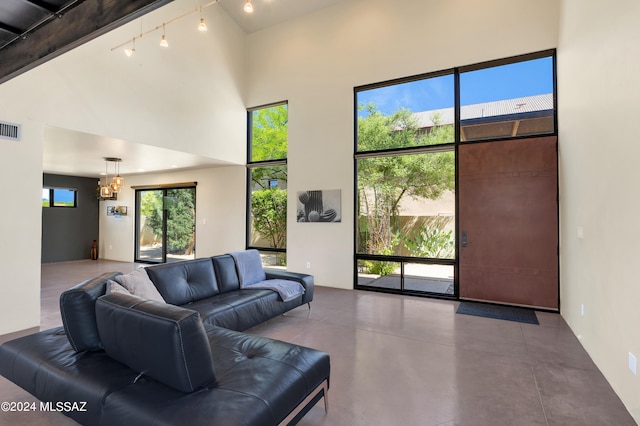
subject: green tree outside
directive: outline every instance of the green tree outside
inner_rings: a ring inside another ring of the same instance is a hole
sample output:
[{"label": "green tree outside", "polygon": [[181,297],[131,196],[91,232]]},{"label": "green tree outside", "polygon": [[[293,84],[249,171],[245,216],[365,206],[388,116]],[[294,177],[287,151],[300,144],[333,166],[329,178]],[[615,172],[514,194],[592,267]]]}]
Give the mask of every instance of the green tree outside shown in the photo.
[{"label": "green tree outside", "polygon": [[[286,248],[287,172],[287,165],[280,165],[272,166],[267,165],[250,169],[251,185],[251,214],[253,230],[262,238],[268,242],[270,247],[279,248]],[[288,147],[288,105],[283,104],[252,111],[252,117],[251,160],[255,162],[260,161],[269,161],[286,159]]]},{"label": "green tree outside", "polygon": [[[406,197],[435,200],[445,192],[454,189],[455,181],[455,164],[453,151],[440,153],[404,154],[366,158],[358,160],[358,207],[359,227],[358,252],[362,253],[387,255],[396,254],[396,248],[403,239],[399,237],[399,203]],[[359,152],[404,148],[412,148],[445,143],[454,141],[454,125],[439,125],[441,119],[436,113],[430,117],[434,125],[427,133],[422,129],[415,115],[407,109],[402,108],[390,115],[383,115],[373,103],[359,107],[367,112],[366,117],[358,117],[358,148]]]},{"label": "green tree outside", "polygon": [[195,208],[195,188],[178,188],[167,190],[167,196],[163,198],[163,190],[144,191],[140,201],[141,215],[146,217],[146,223],[157,237],[163,235],[163,213],[166,208],[168,218],[165,243],[167,248],[167,252],[177,254],[191,254],[194,242]]}]

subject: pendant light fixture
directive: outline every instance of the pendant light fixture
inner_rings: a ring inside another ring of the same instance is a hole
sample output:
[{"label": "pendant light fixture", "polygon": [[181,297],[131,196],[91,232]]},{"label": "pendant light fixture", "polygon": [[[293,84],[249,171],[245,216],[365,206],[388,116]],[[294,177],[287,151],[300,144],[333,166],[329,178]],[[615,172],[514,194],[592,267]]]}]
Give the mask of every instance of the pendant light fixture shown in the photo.
[{"label": "pendant light fixture", "polygon": [[247,0],[243,8],[243,10],[247,13],[252,13],[254,10],[253,6],[251,2],[251,0]]},{"label": "pendant light fixture", "polygon": [[[111,157],[104,157],[105,163],[105,179],[104,184],[100,180],[100,198],[110,198],[117,194],[120,190],[124,184],[124,178],[119,175],[119,164],[122,160],[121,158]],[[114,173],[115,175],[110,182],[108,171],[109,163],[114,163]]]}]

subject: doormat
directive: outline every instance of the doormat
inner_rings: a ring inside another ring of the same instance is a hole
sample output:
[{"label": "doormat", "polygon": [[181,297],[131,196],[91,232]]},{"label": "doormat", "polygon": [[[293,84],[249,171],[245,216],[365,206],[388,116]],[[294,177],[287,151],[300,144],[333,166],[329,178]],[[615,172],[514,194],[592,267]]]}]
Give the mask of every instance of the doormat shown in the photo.
[{"label": "doormat", "polygon": [[458,314],[462,314],[489,318],[513,321],[518,322],[539,325],[537,317],[534,310],[524,308],[508,306],[468,302],[461,302],[456,312]]}]

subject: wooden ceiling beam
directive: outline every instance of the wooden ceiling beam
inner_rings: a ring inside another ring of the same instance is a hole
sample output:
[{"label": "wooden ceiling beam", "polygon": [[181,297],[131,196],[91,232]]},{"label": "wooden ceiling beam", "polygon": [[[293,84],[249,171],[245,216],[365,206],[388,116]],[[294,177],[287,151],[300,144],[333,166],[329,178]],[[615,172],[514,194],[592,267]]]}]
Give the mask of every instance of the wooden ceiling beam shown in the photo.
[{"label": "wooden ceiling beam", "polygon": [[0,84],[9,80],[68,51],[135,19],[155,9],[172,2],[174,0],[96,0],[94,1],[84,1],[66,12],[60,18],[52,20],[23,39],[17,40],[0,50]]}]

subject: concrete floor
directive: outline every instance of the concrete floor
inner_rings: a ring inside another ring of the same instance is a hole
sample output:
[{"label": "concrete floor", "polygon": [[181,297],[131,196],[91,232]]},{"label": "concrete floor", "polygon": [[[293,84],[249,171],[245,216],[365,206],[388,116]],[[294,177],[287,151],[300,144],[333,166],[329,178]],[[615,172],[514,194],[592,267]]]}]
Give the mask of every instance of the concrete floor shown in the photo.
[{"label": "concrete floor", "polygon": [[[257,334],[323,350],[331,354],[332,371],[329,398],[330,412],[325,414],[322,402],[315,406],[299,424],[304,426],[321,425],[381,425],[614,425],[619,426],[636,424],[561,317],[556,314],[537,312],[540,325],[534,325],[455,314],[458,302],[317,287],[312,309],[301,307],[248,331]],[[42,265],[42,329],[62,324],[57,306],[60,292],[76,283],[106,271],[118,270],[126,273],[135,268],[135,264],[101,261],[70,262]],[[70,425],[76,423],[58,413],[0,413],[0,425]],[[33,396],[0,377],[0,401],[36,401]],[[0,336],[1,342],[10,336]]]}]

